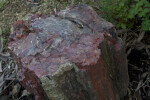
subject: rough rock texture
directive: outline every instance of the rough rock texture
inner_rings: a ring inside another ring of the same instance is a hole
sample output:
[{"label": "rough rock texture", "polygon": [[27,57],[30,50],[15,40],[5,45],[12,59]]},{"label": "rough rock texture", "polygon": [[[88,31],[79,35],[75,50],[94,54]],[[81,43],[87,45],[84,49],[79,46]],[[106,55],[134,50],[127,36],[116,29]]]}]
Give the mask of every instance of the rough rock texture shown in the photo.
[{"label": "rough rock texture", "polygon": [[17,61],[20,67],[20,71],[18,74],[18,78],[27,89],[29,91],[34,94],[37,100],[119,100],[125,96],[127,91],[128,81],[129,81],[128,77],[127,62],[122,42],[116,35],[115,30],[112,24],[99,17],[96,13],[92,8],[85,5],[77,5],[61,11],[56,14],[49,17],[45,17],[37,16],[28,21],[20,21],[15,23],[12,28],[12,32],[10,37],[12,41],[9,43],[9,47],[10,51],[14,54]]}]

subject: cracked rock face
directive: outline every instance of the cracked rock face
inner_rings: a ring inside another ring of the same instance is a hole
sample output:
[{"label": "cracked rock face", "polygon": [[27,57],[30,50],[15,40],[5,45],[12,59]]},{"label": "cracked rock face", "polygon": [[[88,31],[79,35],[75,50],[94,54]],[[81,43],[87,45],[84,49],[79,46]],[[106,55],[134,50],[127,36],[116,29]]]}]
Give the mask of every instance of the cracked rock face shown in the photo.
[{"label": "cracked rock face", "polygon": [[127,88],[128,84],[128,77],[126,56],[124,52],[122,41],[116,37],[115,29],[114,29],[112,24],[99,17],[96,13],[91,7],[84,5],[76,5],[61,11],[56,14],[49,17],[43,18],[39,16],[38,18],[29,20],[25,22],[21,21],[15,23],[12,28],[11,38],[12,40],[9,44],[10,51],[14,54],[17,61],[20,67],[20,71],[18,74],[18,78],[22,83],[30,92],[34,94],[37,100],[96,100],[118,100],[123,97],[126,93]]}]

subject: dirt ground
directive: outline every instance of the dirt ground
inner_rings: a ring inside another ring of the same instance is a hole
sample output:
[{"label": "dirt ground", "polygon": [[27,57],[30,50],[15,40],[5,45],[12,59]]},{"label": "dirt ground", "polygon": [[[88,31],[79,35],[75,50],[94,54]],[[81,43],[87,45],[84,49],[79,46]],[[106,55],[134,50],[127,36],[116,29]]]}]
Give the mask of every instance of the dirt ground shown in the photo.
[{"label": "dirt ground", "polygon": [[[79,0],[26,0],[7,0],[6,4],[3,7],[0,11],[0,45],[2,49],[0,51],[0,100],[34,100],[34,96],[26,91],[23,86],[19,83],[16,77],[16,74],[18,70],[18,66],[16,65],[7,48],[7,45],[9,41],[9,37],[11,28],[11,26],[15,21],[22,20],[26,20],[30,18],[32,16],[37,13],[40,14],[50,14],[51,12],[55,12],[68,6],[71,5],[75,4],[80,3]],[[149,37],[150,39],[150,34],[141,32],[138,30],[117,30],[118,32],[118,36],[121,37],[125,44],[128,57],[128,65],[130,80],[129,88],[128,89],[128,93],[124,100],[150,100],[150,42]],[[97,9],[96,0],[92,0],[93,2],[92,4],[88,4],[91,5],[95,10]],[[97,14],[100,14],[99,10]],[[85,0],[80,0],[81,2]]]}]

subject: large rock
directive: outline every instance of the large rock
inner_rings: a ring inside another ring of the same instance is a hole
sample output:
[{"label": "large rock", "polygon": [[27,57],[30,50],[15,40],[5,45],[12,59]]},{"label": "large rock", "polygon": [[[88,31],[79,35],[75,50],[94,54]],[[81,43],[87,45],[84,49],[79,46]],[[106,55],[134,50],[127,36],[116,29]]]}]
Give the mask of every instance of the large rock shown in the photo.
[{"label": "large rock", "polygon": [[127,61],[122,41],[117,37],[115,31],[114,26],[110,23],[99,17],[96,13],[91,7],[84,5],[77,5],[61,11],[56,14],[49,17],[42,17],[42,15],[32,17],[31,20],[25,21],[19,21],[14,24],[12,28],[12,32],[10,37],[12,41],[9,44],[9,48],[12,53],[16,59],[17,62],[20,67],[20,70],[18,74],[19,79],[27,90],[34,94],[37,100],[119,100],[125,96],[127,92],[128,83],[129,79],[128,78]]}]

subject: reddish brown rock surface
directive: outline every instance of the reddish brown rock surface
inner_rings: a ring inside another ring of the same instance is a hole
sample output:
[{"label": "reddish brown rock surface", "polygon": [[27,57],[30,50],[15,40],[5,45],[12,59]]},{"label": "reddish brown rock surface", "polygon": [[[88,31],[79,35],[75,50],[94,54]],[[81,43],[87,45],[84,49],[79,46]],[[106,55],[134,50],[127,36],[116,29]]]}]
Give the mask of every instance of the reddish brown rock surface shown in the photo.
[{"label": "reddish brown rock surface", "polygon": [[12,32],[11,36],[12,40],[9,44],[9,48],[14,55],[15,55],[20,67],[20,71],[18,74],[18,78],[27,89],[28,90],[35,95],[37,100],[119,100],[125,96],[127,91],[128,84],[129,78],[128,80],[127,61],[122,42],[116,35],[115,30],[112,24],[99,17],[96,13],[92,8],[85,5],[77,5],[61,11],[54,15],[47,17],[42,18],[40,16],[25,22],[24,21],[16,22],[13,26]]}]

